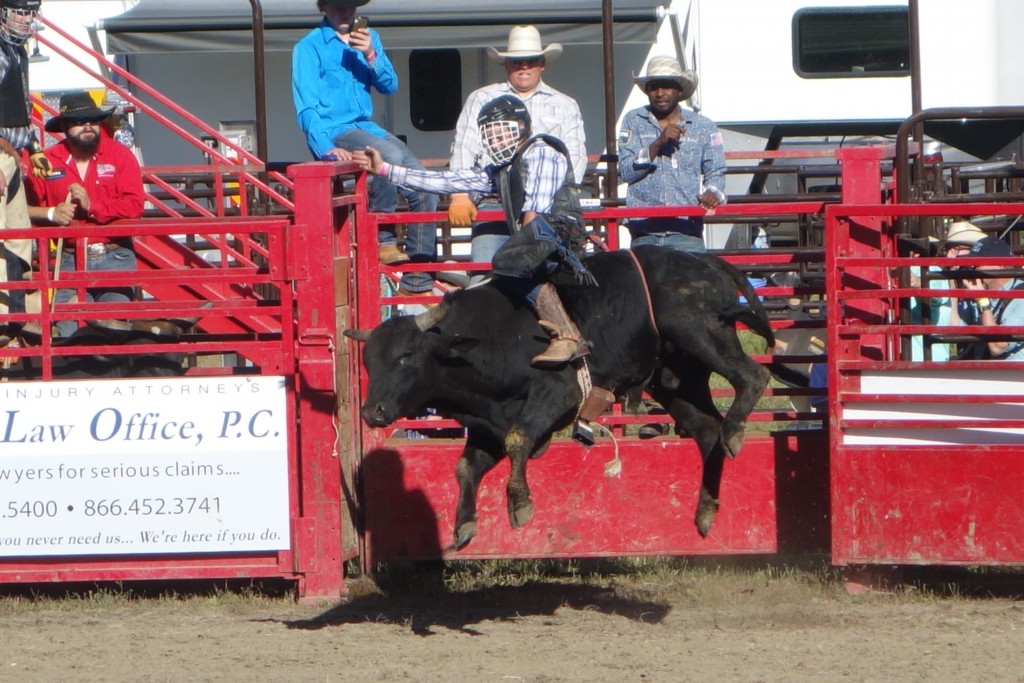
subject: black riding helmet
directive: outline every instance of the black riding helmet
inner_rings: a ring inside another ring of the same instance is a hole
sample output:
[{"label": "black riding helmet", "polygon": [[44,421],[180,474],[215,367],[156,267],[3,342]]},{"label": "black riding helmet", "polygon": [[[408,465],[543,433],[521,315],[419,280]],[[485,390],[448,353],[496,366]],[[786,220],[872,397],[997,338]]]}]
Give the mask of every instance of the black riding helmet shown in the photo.
[{"label": "black riding helmet", "polygon": [[486,103],[481,109],[477,119],[481,140],[485,150],[494,164],[503,165],[511,160],[520,143],[529,137],[531,132],[531,118],[525,104],[519,99],[511,95],[502,95]]},{"label": "black riding helmet", "polygon": [[15,25],[10,18],[11,12],[28,13],[34,13],[39,11],[41,4],[41,0],[0,0],[0,33],[4,41],[12,45],[19,46],[23,44],[35,34],[36,30],[34,16],[31,27],[27,30],[22,26]]}]

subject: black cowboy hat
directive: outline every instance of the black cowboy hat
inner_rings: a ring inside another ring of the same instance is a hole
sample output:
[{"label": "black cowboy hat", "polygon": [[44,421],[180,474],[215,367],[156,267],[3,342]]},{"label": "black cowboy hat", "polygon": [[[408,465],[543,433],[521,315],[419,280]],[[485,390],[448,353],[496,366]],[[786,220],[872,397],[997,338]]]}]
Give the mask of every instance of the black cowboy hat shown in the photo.
[{"label": "black cowboy hat", "polygon": [[85,90],[66,94],[61,96],[57,115],[50,118],[45,125],[45,130],[52,133],[61,131],[61,123],[66,120],[73,119],[97,122],[104,120],[114,111],[115,107],[107,108],[98,107],[90,95]]}]

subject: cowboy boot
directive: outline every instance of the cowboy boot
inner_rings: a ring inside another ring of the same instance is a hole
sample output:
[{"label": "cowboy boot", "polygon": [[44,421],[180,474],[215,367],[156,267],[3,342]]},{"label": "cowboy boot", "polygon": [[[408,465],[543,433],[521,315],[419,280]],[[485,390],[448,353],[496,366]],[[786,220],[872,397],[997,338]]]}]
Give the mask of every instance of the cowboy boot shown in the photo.
[{"label": "cowboy boot", "polygon": [[535,307],[539,323],[553,336],[547,349],[533,358],[531,364],[535,367],[551,367],[560,365],[588,354],[590,350],[588,344],[582,340],[580,331],[567,314],[553,284],[545,282],[539,289]]}]

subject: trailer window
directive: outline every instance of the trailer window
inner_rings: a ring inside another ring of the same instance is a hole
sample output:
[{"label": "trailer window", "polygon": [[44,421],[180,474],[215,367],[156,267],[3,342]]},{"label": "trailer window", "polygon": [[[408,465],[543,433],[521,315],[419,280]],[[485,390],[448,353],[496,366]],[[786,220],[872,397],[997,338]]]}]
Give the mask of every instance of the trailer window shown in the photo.
[{"label": "trailer window", "polygon": [[809,8],[796,12],[793,23],[794,67],[800,77],[817,78],[899,76],[909,75],[910,61],[910,37],[908,11],[906,7],[865,7],[861,8]]},{"label": "trailer window", "polygon": [[417,49],[411,51],[409,58],[410,98],[410,116],[412,124],[420,131],[445,131],[454,129],[462,107],[461,58],[458,49]]}]

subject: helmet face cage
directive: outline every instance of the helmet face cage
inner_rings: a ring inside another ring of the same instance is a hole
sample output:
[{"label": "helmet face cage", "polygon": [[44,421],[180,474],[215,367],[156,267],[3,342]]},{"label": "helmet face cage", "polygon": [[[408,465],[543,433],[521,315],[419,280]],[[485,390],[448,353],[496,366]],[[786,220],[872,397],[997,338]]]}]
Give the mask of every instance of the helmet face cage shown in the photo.
[{"label": "helmet face cage", "polygon": [[503,165],[511,161],[519,144],[523,137],[522,127],[517,120],[499,120],[485,122],[479,126],[480,135],[484,148],[493,163],[499,165]]},{"label": "helmet face cage", "polygon": [[35,34],[38,29],[37,24],[37,14],[41,4],[39,0],[0,0],[0,32],[5,42],[18,47],[23,44]]}]

